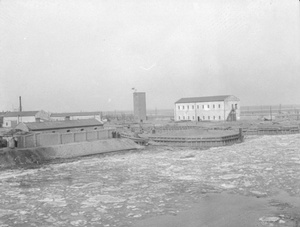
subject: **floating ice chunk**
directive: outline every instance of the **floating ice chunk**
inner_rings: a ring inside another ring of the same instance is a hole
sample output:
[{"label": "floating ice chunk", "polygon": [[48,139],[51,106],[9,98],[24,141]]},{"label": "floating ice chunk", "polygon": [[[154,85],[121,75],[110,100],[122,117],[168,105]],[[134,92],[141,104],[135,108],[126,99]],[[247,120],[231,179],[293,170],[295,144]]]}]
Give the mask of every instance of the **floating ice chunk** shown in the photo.
[{"label": "floating ice chunk", "polygon": [[280,220],[280,218],[278,217],[263,217],[259,218],[259,221],[264,222],[276,222]]},{"label": "floating ice chunk", "polygon": [[98,196],[91,197],[88,199],[82,202],[83,205],[88,206],[96,206],[100,203],[120,203],[125,201],[125,199],[111,196],[109,195],[96,195]]},{"label": "floating ice chunk", "polygon": [[16,213],[16,212],[12,210],[8,210],[0,209],[0,217],[2,217],[6,215],[10,215]]},{"label": "floating ice chunk", "polygon": [[226,189],[231,189],[236,188],[236,186],[231,184],[221,184],[221,188],[222,187]]},{"label": "floating ice chunk", "polygon": [[220,176],[220,178],[225,180],[236,179],[244,175],[240,174],[226,174],[228,175]]}]

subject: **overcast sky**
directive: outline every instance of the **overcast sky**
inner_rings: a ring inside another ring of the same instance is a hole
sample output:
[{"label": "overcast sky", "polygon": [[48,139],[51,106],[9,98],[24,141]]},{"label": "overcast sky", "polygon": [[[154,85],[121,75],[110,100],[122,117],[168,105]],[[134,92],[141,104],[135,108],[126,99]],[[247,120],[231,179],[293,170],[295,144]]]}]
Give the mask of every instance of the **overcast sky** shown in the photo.
[{"label": "overcast sky", "polygon": [[296,0],[200,0],[196,1],[176,0],[30,0],[0,0],[0,110],[11,110],[18,107],[18,97],[22,96],[24,110],[44,110],[53,112],[107,110],[131,110],[133,105],[132,96],[132,88],[146,92],[148,109],[173,109],[174,102],[183,97],[189,97],[219,95],[234,95],[241,99],[241,105],[286,104],[300,104],[300,2]]}]

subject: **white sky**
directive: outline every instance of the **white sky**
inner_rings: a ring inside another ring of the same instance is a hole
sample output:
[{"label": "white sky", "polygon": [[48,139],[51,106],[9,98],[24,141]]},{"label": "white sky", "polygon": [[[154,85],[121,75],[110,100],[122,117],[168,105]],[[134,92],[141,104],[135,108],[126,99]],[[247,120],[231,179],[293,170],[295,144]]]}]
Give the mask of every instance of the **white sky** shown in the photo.
[{"label": "white sky", "polygon": [[21,0],[0,0],[0,110],[11,110],[18,107],[18,97],[22,96],[24,110],[44,110],[53,112],[105,110],[132,110],[132,88],[146,92],[148,108],[168,109],[173,108],[174,102],[183,97],[218,95],[234,95],[240,98],[242,105],[285,104],[300,104],[300,2],[296,0],[200,0],[196,1],[176,0]]}]

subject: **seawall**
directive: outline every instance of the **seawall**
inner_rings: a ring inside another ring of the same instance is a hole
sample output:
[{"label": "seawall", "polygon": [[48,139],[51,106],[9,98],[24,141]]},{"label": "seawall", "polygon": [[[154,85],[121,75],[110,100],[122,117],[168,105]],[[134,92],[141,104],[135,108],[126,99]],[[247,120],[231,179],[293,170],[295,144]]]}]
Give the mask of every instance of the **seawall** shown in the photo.
[{"label": "seawall", "polygon": [[5,168],[22,165],[29,164],[38,163],[42,163],[49,160],[56,159],[72,158],[77,157],[90,155],[111,152],[124,150],[139,149],[144,148],[131,140],[122,138],[123,139],[111,139],[91,141],[87,142],[73,143],[44,147],[24,148],[20,149],[14,148],[16,149],[5,148],[0,151],[0,168]]}]

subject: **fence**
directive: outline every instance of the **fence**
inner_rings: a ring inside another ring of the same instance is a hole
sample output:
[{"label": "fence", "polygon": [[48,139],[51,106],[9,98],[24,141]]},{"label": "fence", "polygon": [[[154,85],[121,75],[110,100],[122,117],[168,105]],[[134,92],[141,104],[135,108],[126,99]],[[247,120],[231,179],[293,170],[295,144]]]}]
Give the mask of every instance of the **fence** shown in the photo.
[{"label": "fence", "polygon": [[37,133],[18,137],[18,147],[21,148],[26,148],[44,146],[50,146],[64,144],[90,141],[106,139],[112,138],[112,133],[115,129],[101,129],[103,130],[91,131],[80,132],[60,133]]},{"label": "fence", "polygon": [[300,105],[281,105],[273,106],[275,105],[271,106],[242,106],[240,116],[246,118],[254,117],[258,118],[265,117],[270,119],[279,118],[286,118],[299,120],[300,118]]},{"label": "fence", "polygon": [[286,126],[282,126],[280,127],[259,128],[255,128],[243,129],[244,136],[245,135],[277,135],[292,134],[296,134],[300,133],[299,127],[297,126],[292,126],[288,127]]},{"label": "fence", "polygon": [[195,129],[202,128],[199,126],[180,126],[175,125],[171,126],[156,126],[152,128],[149,128],[148,132],[149,131],[153,131],[153,130],[157,133],[166,132],[182,130],[186,130]]},{"label": "fence", "polygon": [[207,147],[224,146],[233,144],[244,141],[243,140],[243,136],[240,131],[240,133],[226,136],[214,137],[203,138],[195,137],[175,137],[167,136],[169,137],[164,137],[158,136],[160,137],[150,136],[149,139],[151,140],[158,143],[168,145],[182,146],[197,147]]}]

